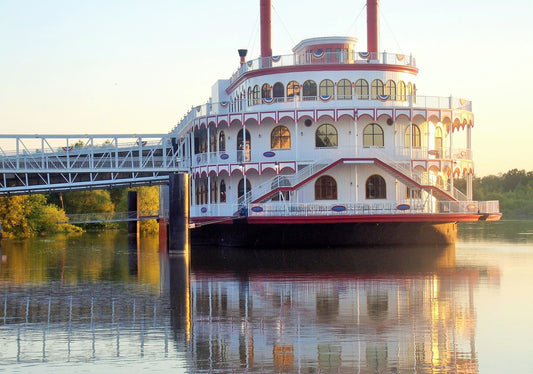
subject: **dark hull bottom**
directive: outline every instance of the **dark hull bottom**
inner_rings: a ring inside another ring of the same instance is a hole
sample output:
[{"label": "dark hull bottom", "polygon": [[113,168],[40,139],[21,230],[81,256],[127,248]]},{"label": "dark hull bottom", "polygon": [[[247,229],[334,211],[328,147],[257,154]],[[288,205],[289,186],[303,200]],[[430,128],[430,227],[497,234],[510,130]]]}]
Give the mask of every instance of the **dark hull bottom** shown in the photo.
[{"label": "dark hull bottom", "polygon": [[318,248],[399,245],[418,245],[451,244],[455,242],[457,237],[457,226],[456,222],[442,223],[417,222],[365,223],[278,224],[249,224],[244,220],[238,220],[231,224],[214,224],[193,228],[190,233],[192,246],[217,246],[259,248]]}]

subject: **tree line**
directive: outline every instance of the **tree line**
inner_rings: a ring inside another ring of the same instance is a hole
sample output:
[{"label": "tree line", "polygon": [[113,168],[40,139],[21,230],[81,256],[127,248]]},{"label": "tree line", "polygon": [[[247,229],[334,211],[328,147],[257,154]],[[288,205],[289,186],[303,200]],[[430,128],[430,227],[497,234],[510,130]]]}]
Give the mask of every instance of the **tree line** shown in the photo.
[{"label": "tree line", "polygon": [[[526,172],[525,170],[512,169],[503,174],[487,176],[473,179],[473,200],[482,201],[498,200],[500,203],[500,209],[504,216],[512,216],[533,217],[533,171]],[[464,179],[459,179],[455,181],[455,186],[464,192],[466,189],[466,184]]]},{"label": "tree line", "polygon": [[[129,190],[137,190],[139,195],[139,211],[146,211],[159,210],[159,186],[144,187],[83,191],[73,191],[61,193],[10,196],[0,196],[0,223],[4,237],[21,238],[43,235],[64,234],[74,234],[89,230],[126,229],[126,223],[92,223],[75,225],[59,223],[67,221],[67,214],[127,212],[127,194]],[[154,220],[140,221],[140,230],[142,234],[158,233],[158,223]]]}]

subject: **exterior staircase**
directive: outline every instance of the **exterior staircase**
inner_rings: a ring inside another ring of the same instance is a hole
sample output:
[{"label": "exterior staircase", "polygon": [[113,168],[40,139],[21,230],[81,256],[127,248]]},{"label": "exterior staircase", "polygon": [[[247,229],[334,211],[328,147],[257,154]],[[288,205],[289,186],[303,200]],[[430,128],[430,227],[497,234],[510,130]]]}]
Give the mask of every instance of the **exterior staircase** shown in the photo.
[{"label": "exterior staircase", "polygon": [[452,191],[445,190],[429,177],[429,173],[411,169],[409,162],[402,163],[391,159],[385,154],[376,149],[371,149],[371,157],[365,158],[344,158],[336,160],[320,160],[307,164],[292,175],[277,175],[258,186],[247,192],[245,196],[233,202],[234,204],[253,203],[258,203],[263,202],[279,191],[292,191],[297,189],[326,171],[345,161],[360,161],[365,162],[372,161],[379,167],[393,174],[403,183],[409,187],[429,191],[439,200],[454,201],[469,201],[468,197],[454,187]]}]

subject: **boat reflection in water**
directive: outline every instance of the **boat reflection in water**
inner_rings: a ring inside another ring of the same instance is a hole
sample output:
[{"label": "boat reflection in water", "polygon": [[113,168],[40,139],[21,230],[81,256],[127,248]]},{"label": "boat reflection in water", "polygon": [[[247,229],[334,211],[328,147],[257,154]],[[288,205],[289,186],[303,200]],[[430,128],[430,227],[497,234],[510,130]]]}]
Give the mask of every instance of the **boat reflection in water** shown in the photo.
[{"label": "boat reflection in water", "polygon": [[[109,368],[122,368],[126,365],[167,370],[179,368],[190,373],[274,372],[295,373],[328,372],[391,373],[433,373],[440,372],[477,373],[475,289],[480,281],[498,286],[498,272],[487,268],[455,266],[455,247],[435,248],[377,248],[367,249],[255,251],[228,249],[197,249],[181,254],[159,254],[156,248],[147,248],[144,244],[125,250],[126,245],[115,242],[109,251],[93,245],[93,264],[80,260],[80,270],[89,266],[100,271],[97,275],[72,269],[75,252],[47,253],[47,257],[33,254],[23,248],[7,248],[7,261],[0,269],[2,284],[0,328],[4,348],[0,356],[6,369],[23,369],[38,363],[44,369],[60,364],[89,370],[85,363],[103,362]],[[38,282],[35,274],[29,276],[39,261],[50,261],[39,270],[46,275]]]},{"label": "boat reflection in water", "polygon": [[192,360],[196,369],[217,372],[229,368],[240,368],[252,372],[429,372],[477,372],[478,364],[475,351],[475,311],[472,291],[479,279],[490,274],[486,269],[463,269],[455,267],[455,254],[452,246],[444,248],[420,248],[316,251],[310,250],[292,251],[195,250],[191,256]]}]

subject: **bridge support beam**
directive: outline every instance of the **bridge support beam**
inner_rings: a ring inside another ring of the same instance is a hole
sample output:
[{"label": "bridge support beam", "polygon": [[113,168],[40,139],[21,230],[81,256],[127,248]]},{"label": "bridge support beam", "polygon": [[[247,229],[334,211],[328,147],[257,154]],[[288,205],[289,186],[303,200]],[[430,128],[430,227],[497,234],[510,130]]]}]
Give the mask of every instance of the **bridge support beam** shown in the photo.
[{"label": "bridge support beam", "polygon": [[139,232],[139,199],[137,191],[128,191],[127,202],[128,220],[128,236],[138,236]]},{"label": "bridge support beam", "polygon": [[168,226],[169,239],[168,248],[170,252],[187,251],[189,247],[189,175],[186,173],[175,173],[170,175],[169,176],[169,228]]}]

